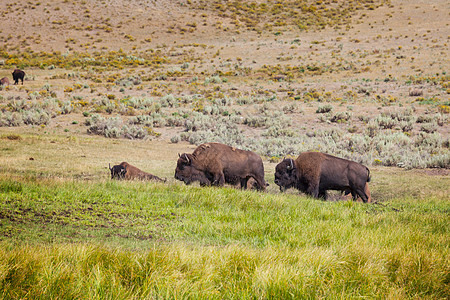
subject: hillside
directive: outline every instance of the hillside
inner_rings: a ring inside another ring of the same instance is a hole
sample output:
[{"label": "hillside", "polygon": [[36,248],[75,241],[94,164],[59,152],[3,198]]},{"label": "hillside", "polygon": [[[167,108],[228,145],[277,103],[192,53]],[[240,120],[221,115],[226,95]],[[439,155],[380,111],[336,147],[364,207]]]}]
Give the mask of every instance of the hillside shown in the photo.
[{"label": "hillside", "polygon": [[[26,71],[25,85],[2,87],[0,125],[20,133],[24,125],[38,125],[59,134],[97,134],[105,136],[193,143],[215,140],[252,150],[269,157],[292,155],[305,150],[322,150],[372,165],[416,167],[449,167],[449,80],[448,21],[449,5],[444,1],[308,1],[78,1],[30,1],[23,3],[7,0],[0,3],[0,19],[5,26],[0,30],[0,77],[10,77],[11,70],[18,67]],[[24,111],[34,108],[37,113],[24,115]]]}]

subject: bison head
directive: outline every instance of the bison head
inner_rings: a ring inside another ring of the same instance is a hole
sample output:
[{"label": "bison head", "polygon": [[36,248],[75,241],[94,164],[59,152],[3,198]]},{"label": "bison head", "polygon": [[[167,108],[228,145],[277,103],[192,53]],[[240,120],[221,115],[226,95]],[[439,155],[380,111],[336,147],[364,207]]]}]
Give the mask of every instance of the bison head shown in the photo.
[{"label": "bison head", "polygon": [[109,168],[111,173],[111,179],[122,179],[124,178],[126,173],[126,169],[124,166],[120,165],[115,165],[111,168],[109,164]]},{"label": "bison head", "polygon": [[292,159],[283,159],[283,161],[279,163],[276,167],[275,174],[275,181],[273,182],[279,186],[281,191],[285,191],[284,190],[295,186],[296,182],[296,170],[295,161]]},{"label": "bison head", "polygon": [[188,185],[193,182],[198,181],[202,186],[207,185],[211,185],[212,180],[212,176],[208,176],[205,172],[197,169],[193,164],[193,158],[191,154],[182,153],[184,154],[180,155],[179,154],[179,158],[177,162],[177,166],[175,172],[175,178],[183,182]]}]

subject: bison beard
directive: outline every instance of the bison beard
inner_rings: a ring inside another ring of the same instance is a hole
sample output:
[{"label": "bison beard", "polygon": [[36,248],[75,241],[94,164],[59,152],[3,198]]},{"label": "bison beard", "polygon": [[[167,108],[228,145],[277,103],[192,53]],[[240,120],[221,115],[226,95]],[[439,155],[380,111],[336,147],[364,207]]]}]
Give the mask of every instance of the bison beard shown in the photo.
[{"label": "bison beard", "polygon": [[120,165],[116,165],[111,168],[112,167],[109,167],[111,172],[111,179],[123,179],[130,180],[134,179],[145,180],[154,180],[164,182],[166,182],[166,179],[162,179],[152,174],[142,171],[136,167],[126,162],[122,162]]},{"label": "bison beard", "polygon": [[354,200],[359,196],[365,202],[370,201],[370,193],[367,184],[370,180],[370,172],[368,168],[358,163],[326,154],[317,152],[307,152],[300,154],[295,161],[292,159],[285,159],[276,166],[275,179],[275,183],[279,186],[281,190],[288,188],[294,187],[303,192],[314,197],[327,199],[327,190],[337,190],[352,194]]},{"label": "bison beard", "polygon": [[175,172],[175,178],[188,184],[198,180],[201,185],[211,185],[222,186],[226,183],[233,184],[239,184],[241,188],[247,189],[249,179],[252,178],[256,181],[254,185],[257,189],[264,190],[267,184],[264,179],[264,167],[261,158],[256,154],[250,151],[241,150],[230,146],[218,143],[203,144],[196,148],[192,154],[185,154],[179,155]]}]

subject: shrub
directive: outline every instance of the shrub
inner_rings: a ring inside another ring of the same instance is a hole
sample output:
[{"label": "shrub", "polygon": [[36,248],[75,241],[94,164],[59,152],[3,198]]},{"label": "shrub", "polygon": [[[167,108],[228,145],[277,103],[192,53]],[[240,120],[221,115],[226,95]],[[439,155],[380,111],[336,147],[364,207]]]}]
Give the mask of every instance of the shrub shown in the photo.
[{"label": "shrub", "polygon": [[141,127],[137,126],[128,126],[124,125],[121,119],[117,117],[107,119],[99,115],[96,114],[86,120],[85,123],[89,127],[87,131],[90,134],[95,134],[104,136],[110,138],[116,138],[123,137],[131,139],[141,139],[147,136],[147,131]]},{"label": "shrub", "polygon": [[289,104],[283,107],[282,109],[285,114],[300,112],[301,112],[301,111],[296,103],[292,103],[290,104]]},{"label": "shrub", "polygon": [[148,133],[148,131],[141,127],[137,126],[123,126],[122,129],[122,133],[125,138],[132,139],[142,139],[146,137]]},{"label": "shrub", "polygon": [[160,99],[160,103],[162,107],[174,107],[178,105],[178,102],[176,98],[171,94],[165,96],[161,98]]},{"label": "shrub", "polygon": [[115,81],[115,84],[119,86],[122,86],[129,87],[133,85],[138,85],[142,83],[142,80],[140,76],[138,75],[134,76],[131,76],[119,79]]},{"label": "shrub", "polygon": [[20,113],[16,112],[8,112],[2,113],[0,110],[0,126],[5,127],[12,127],[21,126],[23,123],[22,115]]},{"label": "shrub", "polygon": [[46,125],[50,122],[50,117],[46,111],[35,109],[30,109],[32,110],[28,110],[23,113],[23,123],[27,125]]},{"label": "shrub", "polygon": [[331,111],[333,107],[331,105],[327,104],[323,106],[320,106],[317,108],[316,113],[326,113],[331,112]]},{"label": "shrub", "polygon": [[397,121],[394,119],[393,119],[390,117],[379,115],[375,120],[379,127],[385,129],[389,129],[393,128],[397,125]]},{"label": "shrub", "polygon": [[350,120],[352,114],[348,112],[340,112],[331,116],[330,121],[333,122],[337,123],[348,122],[346,121]]},{"label": "shrub", "polygon": [[173,143],[177,143],[180,142],[181,138],[181,137],[177,135],[172,137],[171,137],[170,141]]},{"label": "shrub", "polygon": [[437,129],[437,124],[435,123],[424,123],[426,124],[422,124],[420,130],[427,133],[432,133],[436,131]]},{"label": "shrub", "polygon": [[411,89],[409,92],[409,96],[414,97],[422,96],[423,94],[423,90],[419,89]]}]

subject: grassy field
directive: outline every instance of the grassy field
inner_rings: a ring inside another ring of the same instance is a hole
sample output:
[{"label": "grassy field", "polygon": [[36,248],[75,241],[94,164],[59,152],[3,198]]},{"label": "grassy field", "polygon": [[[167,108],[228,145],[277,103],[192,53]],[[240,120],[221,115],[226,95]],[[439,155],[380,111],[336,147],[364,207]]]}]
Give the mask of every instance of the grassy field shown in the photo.
[{"label": "grassy field", "polygon": [[390,190],[417,180],[421,187],[407,189],[400,195],[378,204],[367,205],[348,201],[325,202],[293,194],[246,192],[230,188],[212,188],[188,187],[177,184],[164,185],[155,183],[43,179],[28,175],[8,175],[2,172],[0,181],[1,225],[0,285],[3,297],[8,298],[154,298],[382,298],[446,298],[449,293],[449,199],[447,194],[448,178],[437,177],[424,180],[422,175],[415,173],[404,174],[397,182],[392,182],[391,175],[386,176],[382,194],[388,199]]},{"label": "grassy field", "polygon": [[[225,1],[182,0],[133,1],[117,0],[51,1],[31,0],[24,2],[1,0],[0,9],[0,53],[0,76],[12,81],[11,72],[18,67],[26,72],[24,85],[0,85],[0,299],[270,299],[448,299],[450,294],[450,175],[450,143],[449,6],[446,0],[347,0]],[[321,151],[368,165],[372,176],[370,187],[374,203],[351,202],[338,192],[330,193],[329,201],[314,200],[292,189],[281,194],[274,182],[274,167],[284,157],[297,157],[302,151]],[[190,153],[202,142],[220,142],[258,153],[264,161],[266,181],[270,184],[266,192],[242,191],[232,187],[216,188],[189,187],[173,179],[178,153]],[[125,161],[167,180],[167,184],[111,181],[108,166]]]},{"label": "grassy field", "polygon": [[[198,186],[185,186],[173,178],[177,152],[190,151],[194,147],[186,143],[175,144],[172,148],[150,141],[111,140],[103,137],[74,137],[54,134],[46,135],[32,129],[19,135],[3,128],[0,179],[0,287],[2,298],[87,298],[91,299],[168,298],[306,298],[445,298],[449,295],[450,243],[448,216],[450,208],[448,190],[450,180],[446,170],[406,170],[398,168],[372,167],[371,191],[376,203],[370,204],[341,200],[336,193],[331,198],[339,201],[322,201],[306,197],[293,190],[281,194],[273,182],[274,163],[265,161],[266,178],[270,184],[267,192],[242,191],[231,187],[219,188],[202,188]],[[121,152],[124,160],[132,155],[135,164],[142,164],[144,169],[168,178],[167,184],[134,181],[128,182],[110,181],[107,166]],[[108,145],[108,152],[97,151]],[[122,154],[133,148],[132,153]]]}]

